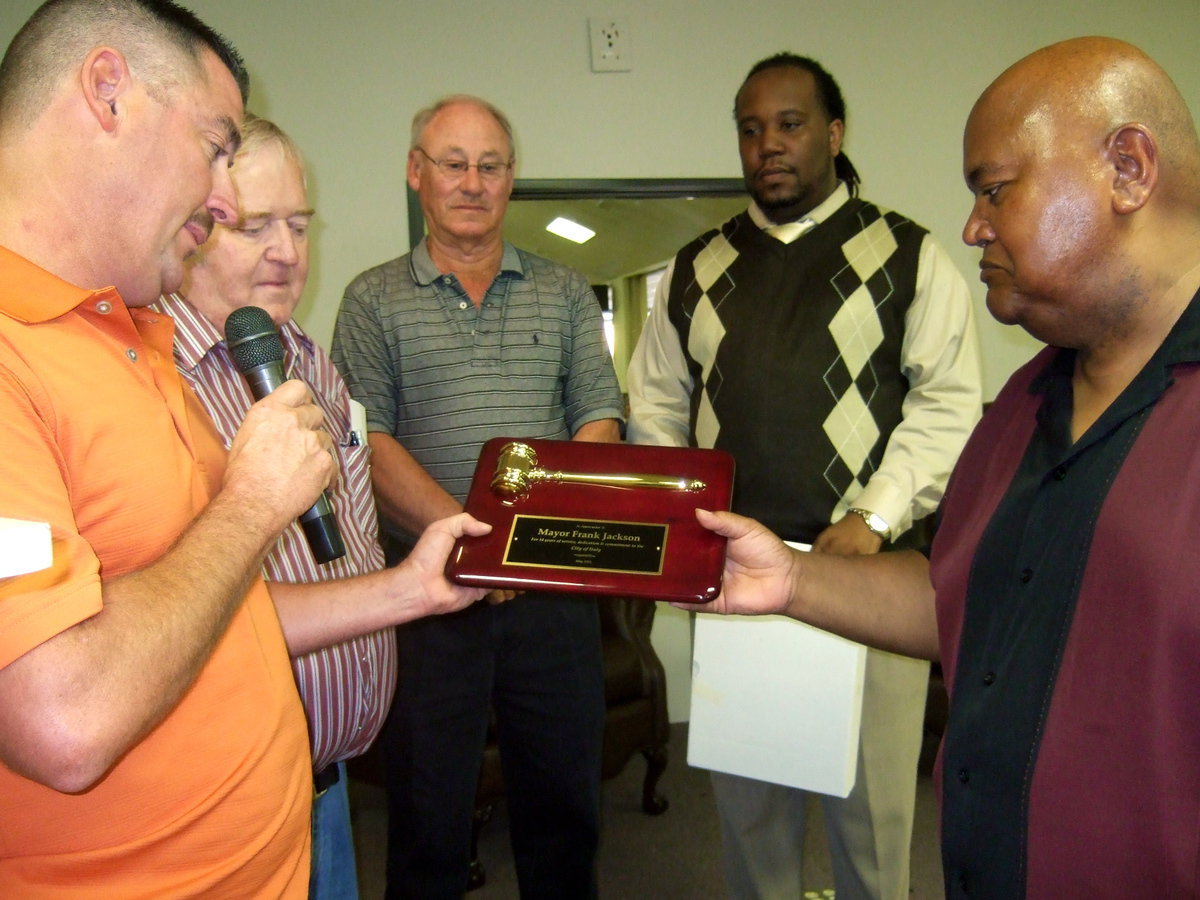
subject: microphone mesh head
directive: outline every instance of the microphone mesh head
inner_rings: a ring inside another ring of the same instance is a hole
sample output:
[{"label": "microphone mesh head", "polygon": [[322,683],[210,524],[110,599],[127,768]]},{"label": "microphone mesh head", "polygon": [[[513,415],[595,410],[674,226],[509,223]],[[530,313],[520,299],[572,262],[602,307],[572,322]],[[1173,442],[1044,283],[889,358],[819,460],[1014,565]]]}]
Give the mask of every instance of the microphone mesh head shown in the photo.
[{"label": "microphone mesh head", "polygon": [[225,324],[225,337],[233,360],[239,371],[243,373],[269,363],[281,363],[284,358],[284,349],[276,328],[268,313],[259,307],[245,306],[230,312]]}]

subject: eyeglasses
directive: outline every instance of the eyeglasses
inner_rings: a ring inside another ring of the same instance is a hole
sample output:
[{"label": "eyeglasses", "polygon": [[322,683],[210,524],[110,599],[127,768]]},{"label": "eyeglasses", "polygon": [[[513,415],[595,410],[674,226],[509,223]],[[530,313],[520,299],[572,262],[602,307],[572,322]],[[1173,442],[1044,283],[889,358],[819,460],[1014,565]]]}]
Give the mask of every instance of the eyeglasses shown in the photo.
[{"label": "eyeglasses", "polygon": [[440,159],[434,159],[420,146],[414,147],[441,171],[440,172],[450,181],[458,181],[466,176],[470,168],[475,168],[482,180],[493,181],[502,179],[513,166],[512,159],[506,162],[492,161],[483,161],[472,164],[460,159],[446,158]]}]

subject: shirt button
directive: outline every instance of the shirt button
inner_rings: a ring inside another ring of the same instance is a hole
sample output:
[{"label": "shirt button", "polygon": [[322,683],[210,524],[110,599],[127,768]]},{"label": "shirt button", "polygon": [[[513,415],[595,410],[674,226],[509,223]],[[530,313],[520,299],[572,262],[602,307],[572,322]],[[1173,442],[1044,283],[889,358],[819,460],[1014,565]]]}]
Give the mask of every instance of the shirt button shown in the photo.
[{"label": "shirt button", "polygon": [[131,361],[136,362],[138,361],[138,356],[137,352],[132,348],[126,349],[126,355]]},{"label": "shirt button", "polygon": [[958,780],[963,784],[967,784],[970,780],[970,774],[968,769],[964,768],[960,769],[957,775]]},{"label": "shirt button", "polygon": [[1053,471],[1053,475],[1054,479],[1060,481],[1064,480],[1067,474],[1067,466],[1059,465]]},{"label": "shirt button", "polygon": [[1020,575],[1020,582],[1027,585],[1031,580],[1033,576],[1033,572],[1031,568],[1024,568]]},{"label": "shirt button", "polygon": [[989,672],[983,676],[982,681],[985,686],[990,686],[994,683],[995,679],[995,673]]},{"label": "shirt button", "polygon": [[442,279],[444,285],[449,285],[452,283],[452,277],[449,275],[444,275]]},{"label": "shirt button", "polygon": [[96,311],[102,315],[106,315],[110,313],[112,309],[112,305],[109,301],[103,300],[96,303]]},{"label": "shirt button", "polygon": [[466,301],[461,301],[459,305],[460,310],[461,309],[466,309],[468,305]]}]

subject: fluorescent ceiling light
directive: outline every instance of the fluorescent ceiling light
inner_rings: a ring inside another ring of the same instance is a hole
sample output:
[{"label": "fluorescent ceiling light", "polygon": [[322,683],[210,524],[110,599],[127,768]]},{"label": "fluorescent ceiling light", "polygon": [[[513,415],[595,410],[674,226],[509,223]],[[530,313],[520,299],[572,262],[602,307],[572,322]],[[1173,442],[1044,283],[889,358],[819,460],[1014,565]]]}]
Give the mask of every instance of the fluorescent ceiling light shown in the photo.
[{"label": "fluorescent ceiling light", "polygon": [[546,226],[546,230],[556,235],[582,245],[595,236],[595,232],[572,220],[562,217],[557,217]]}]

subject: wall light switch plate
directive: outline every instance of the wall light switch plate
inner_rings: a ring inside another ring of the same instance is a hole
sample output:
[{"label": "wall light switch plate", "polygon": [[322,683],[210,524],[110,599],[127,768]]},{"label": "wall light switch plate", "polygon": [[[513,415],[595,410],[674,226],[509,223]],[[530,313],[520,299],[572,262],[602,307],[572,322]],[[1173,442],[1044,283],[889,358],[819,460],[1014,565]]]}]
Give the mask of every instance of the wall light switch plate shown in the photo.
[{"label": "wall light switch plate", "polygon": [[632,66],[631,44],[628,19],[622,17],[600,17],[588,19],[591,51],[591,68],[593,72],[612,72],[631,71]]}]

